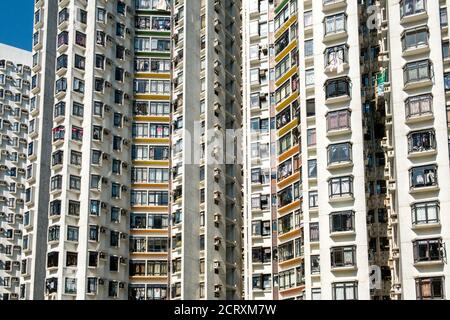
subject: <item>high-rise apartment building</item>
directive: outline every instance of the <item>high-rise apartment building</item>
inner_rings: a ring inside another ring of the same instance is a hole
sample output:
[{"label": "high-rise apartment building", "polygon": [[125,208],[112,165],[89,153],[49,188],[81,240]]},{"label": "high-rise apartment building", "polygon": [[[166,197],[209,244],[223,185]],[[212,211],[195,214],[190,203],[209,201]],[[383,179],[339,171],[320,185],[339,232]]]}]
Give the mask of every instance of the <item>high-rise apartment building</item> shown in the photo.
[{"label": "high-rise apartment building", "polygon": [[276,270],[276,265],[272,257],[273,246],[276,236],[271,231],[271,221],[276,218],[276,210],[272,204],[271,197],[272,162],[271,135],[270,83],[269,78],[270,63],[269,36],[270,7],[268,1],[248,1],[243,8],[243,25],[249,27],[243,28],[243,80],[246,84],[243,89],[244,123],[244,147],[245,153],[244,177],[244,210],[245,226],[244,230],[245,292],[244,299],[271,299],[275,296],[272,290],[272,277]]},{"label": "high-rise apartment building", "polygon": [[35,125],[31,138],[28,182],[32,193],[26,207],[32,221],[26,231],[28,246],[23,252],[27,267],[22,279],[23,299],[160,299],[177,298],[240,299],[242,294],[242,215],[242,166],[234,156],[241,147],[233,132],[242,126],[241,93],[240,10],[235,1],[174,2],[149,0],[131,1],[41,1],[35,2],[35,20],[33,42],[33,74],[31,120]]},{"label": "high-rise apartment building", "polygon": [[171,207],[173,222],[171,229],[171,299],[240,299],[242,295],[242,193],[242,165],[238,152],[241,147],[236,132],[240,130],[242,122],[241,97],[241,21],[240,14],[241,2],[228,0],[174,1],[172,10],[173,16],[173,124],[171,159],[173,173]]},{"label": "high-rise apartment building", "polygon": [[23,233],[23,227],[30,224],[29,216],[24,214],[23,208],[30,199],[32,191],[25,186],[26,175],[27,155],[30,149],[27,138],[29,131],[28,115],[29,111],[31,80],[31,52],[5,45],[0,44],[0,131],[1,135],[0,142],[0,300],[18,300],[20,291],[20,277],[23,270],[21,257],[23,245],[27,245],[27,239],[22,237]]},{"label": "high-rise apartment building", "polygon": [[355,299],[446,299],[450,294],[446,246],[450,238],[450,220],[444,215],[450,205],[449,124],[450,57],[448,34],[448,3],[443,0],[262,0],[248,1],[226,0],[176,1],[155,0],[35,0],[32,59],[23,52],[0,46],[0,241],[0,293],[3,299],[248,299],[350,300]]},{"label": "high-rise apartment building", "polygon": [[37,1],[35,5],[36,14],[33,50],[38,60],[34,76],[37,84],[33,93],[36,100],[36,112],[31,115],[39,125],[34,154],[29,157],[30,165],[39,172],[34,178],[36,185],[35,201],[29,203],[28,208],[35,215],[33,229],[28,232],[32,246],[30,257],[31,290],[25,298],[52,299],[127,299],[128,270],[128,242],[131,162],[133,75],[133,48],[134,12],[129,1]]},{"label": "high-rise apartment building", "polygon": [[385,87],[386,95],[386,146],[389,196],[387,206],[389,210],[389,222],[392,235],[390,249],[390,257],[392,269],[392,297],[396,299],[448,299],[450,295],[450,271],[447,261],[447,251],[450,235],[450,221],[447,215],[450,203],[449,132],[449,84],[448,1],[414,0],[405,0],[394,3],[387,1],[382,21],[386,26],[383,34],[385,43],[384,51],[385,55],[384,59],[389,66],[390,73],[389,82]]},{"label": "high-rise apartment building", "polygon": [[[260,229],[261,208],[250,200],[264,178],[257,172],[262,165],[255,162],[253,153],[246,158],[246,176],[250,186],[246,186],[246,298],[356,299],[442,299],[448,295],[445,243],[448,239],[445,216],[441,214],[448,204],[447,180],[449,167],[448,122],[446,103],[448,46],[447,5],[444,1],[406,0],[393,4],[388,1],[352,1],[338,0],[308,1],[256,1],[245,8],[244,15],[249,28],[244,34],[245,87],[246,141],[249,147],[267,134],[251,107],[257,92],[265,91],[264,58],[255,44],[263,46],[266,34],[264,23],[268,22],[270,74],[269,81],[271,120],[270,133],[272,146],[271,161],[275,163],[271,188],[272,205],[276,207],[277,216],[266,215],[268,230]],[[279,235],[272,244],[274,263],[260,259],[257,253],[260,242],[270,243],[272,233]]]},{"label": "high-rise apartment building", "polygon": [[156,1],[136,1],[135,22],[134,94],[133,116],[132,177],[130,235],[130,283],[128,295],[130,299],[168,299],[169,250],[170,252],[169,239],[170,213],[169,208],[170,180],[170,155],[171,105],[171,17],[170,7],[164,2],[159,8]]}]

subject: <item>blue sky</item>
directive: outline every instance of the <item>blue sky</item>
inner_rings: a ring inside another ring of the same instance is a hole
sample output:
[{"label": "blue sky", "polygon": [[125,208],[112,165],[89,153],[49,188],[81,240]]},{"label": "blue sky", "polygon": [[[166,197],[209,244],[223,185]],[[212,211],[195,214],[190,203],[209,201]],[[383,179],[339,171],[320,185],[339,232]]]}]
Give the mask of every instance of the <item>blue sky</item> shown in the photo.
[{"label": "blue sky", "polygon": [[0,43],[2,43],[23,49],[31,51],[33,20],[33,6],[34,0],[0,0],[1,4],[0,15]]}]

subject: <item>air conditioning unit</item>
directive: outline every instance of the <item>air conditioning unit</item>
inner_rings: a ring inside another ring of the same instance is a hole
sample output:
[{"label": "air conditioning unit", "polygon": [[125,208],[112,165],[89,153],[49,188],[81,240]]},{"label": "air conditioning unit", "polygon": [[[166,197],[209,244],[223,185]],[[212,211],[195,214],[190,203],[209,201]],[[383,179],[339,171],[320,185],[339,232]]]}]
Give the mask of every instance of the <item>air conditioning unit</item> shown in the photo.
[{"label": "air conditioning unit", "polygon": [[102,155],[103,160],[109,160],[110,159],[110,155],[107,153],[103,153],[103,157]]},{"label": "air conditioning unit", "polygon": [[215,129],[219,131],[222,129],[221,125],[219,123],[215,123],[214,126]]},{"label": "air conditioning unit", "polygon": [[100,285],[104,285],[105,280],[102,278],[98,278],[98,284]]},{"label": "air conditioning unit", "polygon": [[219,191],[214,191],[214,199],[216,200],[220,200],[221,196],[221,192]]},{"label": "air conditioning unit", "polygon": [[221,293],[222,287],[220,284],[216,284],[214,287],[214,291],[215,297],[219,297]]},{"label": "air conditioning unit", "polygon": [[102,209],[106,209],[107,207],[107,203],[105,202],[101,202],[101,207]]},{"label": "air conditioning unit", "polygon": [[221,219],[221,214],[219,213],[215,213],[214,216],[214,221],[215,223],[219,223]]},{"label": "air conditioning unit", "polygon": [[102,182],[103,184],[107,184],[108,182],[108,178],[104,177],[102,177]]},{"label": "air conditioning unit", "polygon": [[122,168],[127,169],[128,167],[128,163],[124,162],[122,164]]},{"label": "air conditioning unit", "polygon": [[120,257],[120,263],[122,264],[126,264],[126,261],[127,259],[123,257]]},{"label": "air conditioning unit", "polygon": [[124,145],[127,146],[129,145],[129,140],[128,139],[124,139],[123,142]]},{"label": "air conditioning unit", "polygon": [[221,23],[220,19],[216,18],[214,21],[214,27],[217,33],[218,32],[219,32],[221,28]]},{"label": "air conditioning unit", "polygon": [[220,177],[221,172],[220,168],[214,168],[214,177],[217,181]]},{"label": "air conditioning unit", "polygon": [[125,209],[121,209],[121,214],[122,216],[126,216],[127,212],[127,210]]},{"label": "air conditioning unit", "polygon": [[102,227],[104,226],[100,227],[100,233],[106,233],[106,229],[107,231],[106,227]]},{"label": "air conditioning unit", "polygon": [[105,128],[104,127],[103,131],[105,135],[109,135],[111,132],[109,129]]},{"label": "air conditioning unit", "polygon": [[120,234],[120,239],[126,239],[127,238],[127,234],[122,232]]},{"label": "air conditioning unit", "polygon": [[125,286],[124,282],[119,282],[119,288],[123,289]]},{"label": "air conditioning unit", "polygon": [[106,254],[108,253],[103,252],[99,252],[99,258],[103,260],[106,260],[108,255]]},{"label": "air conditioning unit", "polygon": [[111,112],[111,107],[108,105],[104,105],[104,108],[105,112]]},{"label": "air conditioning unit", "polygon": [[10,295],[10,299],[13,300],[18,300],[18,294],[16,293],[11,293]]},{"label": "air conditioning unit", "polygon": [[218,236],[217,235],[214,239],[214,245],[217,247],[221,245],[221,238]]},{"label": "air conditioning unit", "polygon": [[123,185],[121,188],[121,189],[123,192],[127,192],[128,190],[127,186]]}]

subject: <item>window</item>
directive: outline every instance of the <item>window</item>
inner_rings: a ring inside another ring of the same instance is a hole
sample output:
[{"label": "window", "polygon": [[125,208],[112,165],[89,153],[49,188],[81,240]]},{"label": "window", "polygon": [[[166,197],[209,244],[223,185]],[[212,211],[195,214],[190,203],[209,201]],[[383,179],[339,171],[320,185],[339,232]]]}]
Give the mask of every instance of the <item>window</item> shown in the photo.
[{"label": "window", "polygon": [[68,63],[67,55],[65,54],[61,55],[57,58],[56,66],[56,70],[59,70],[63,68],[67,68],[67,61]]},{"label": "window", "polygon": [[355,266],[356,264],[356,246],[344,246],[340,247],[337,247],[331,248],[330,253],[331,251],[331,267],[333,268],[344,267],[348,267]]},{"label": "window", "polygon": [[292,186],[289,186],[283,190],[279,191],[277,197],[278,195],[278,207],[280,208],[289,204],[293,202]]},{"label": "window", "polygon": [[435,201],[425,202],[416,203],[411,206],[412,219],[412,223],[415,225],[424,224],[439,223],[439,202]]},{"label": "window", "polygon": [[413,48],[415,48],[428,45],[428,43],[429,33],[428,28],[416,28],[412,29],[409,29],[405,31],[402,37],[402,46],[404,51]]},{"label": "window", "polygon": [[408,152],[410,153],[417,152],[421,152],[430,150],[434,150],[436,147],[435,134],[434,130],[427,130],[423,131],[413,132],[408,135]]},{"label": "window", "polygon": [[444,277],[432,277],[428,278],[416,278],[416,296],[418,300],[445,299],[444,290]]},{"label": "window", "polygon": [[309,208],[314,208],[318,207],[318,192],[316,191],[310,191],[309,194]]},{"label": "window", "polygon": [[55,84],[56,88],[56,93],[63,92],[65,92],[67,89],[67,79],[65,78],[61,78],[57,80]]},{"label": "window", "polygon": [[69,267],[75,267],[77,266],[77,262],[78,258],[77,252],[67,252],[66,255],[66,266]]},{"label": "window", "polygon": [[292,175],[292,160],[290,159],[282,163],[278,166],[277,176],[277,180],[279,181],[283,179]]},{"label": "window", "polygon": [[315,100],[313,99],[309,99],[307,100],[306,101],[306,107],[307,117],[315,116]]},{"label": "window", "polygon": [[332,47],[326,49],[324,54],[325,58],[325,67],[330,67],[337,70],[342,67],[343,64],[348,62],[348,47],[345,43],[341,45]]},{"label": "window", "polygon": [[321,288],[312,288],[311,291],[311,300],[321,300]]},{"label": "window", "polygon": [[67,231],[67,241],[71,241],[78,242],[79,228],[74,226],[68,226]]},{"label": "window", "polygon": [[310,238],[310,242],[318,242],[320,238],[320,234],[319,223],[317,222],[313,222],[315,223],[310,223],[309,226]]},{"label": "window", "polygon": [[440,24],[442,28],[448,26],[448,20],[447,11],[447,7],[443,8],[440,8]]},{"label": "window", "polygon": [[76,294],[77,292],[77,279],[75,278],[65,278],[65,291],[64,289],[65,294]]},{"label": "window", "polygon": [[450,73],[445,73],[444,76],[444,88],[446,92],[449,92],[450,90]]},{"label": "window", "polygon": [[311,274],[316,274],[320,273],[320,255],[312,255],[310,256],[311,262]]},{"label": "window", "polygon": [[57,226],[50,226],[48,229],[48,242],[58,241],[60,236],[60,226],[56,225]]},{"label": "window", "polygon": [[98,279],[95,277],[88,277],[87,280],[87,293],[90,294],[96,294],[97,292]]},{"label": "window", "polygon": [[81,70],[84,70],[85,68],[85,58],[79,55],[75,54],[75,59],[74,64],[76,69],[77,68]]},{"label": "window", "polygon": [[71,150],[70,157],[70,163],[77,166],[81,165],[82,156],[81,152],[78,152]]},{"label": "window", "polygon": [[400,12],[401,18],[407,16],[416,14],[427,11],[426,10],[426,0],[402,0],[400,3]]},{"label": "window", "polygon": [[408,98],[405,102],[406,114],[406,118],[408,119],[414,117],[416,117],[428,114],[432,114],[432,104],[433,98],[431,94],[424,94],[426,95],[421,95]]},{"label": "window", "polygon": [[444,247],[442,243],[442,239],[438,238],[433,239],[426,239],[413,241],[414,257],[414,263],[420,262],[433,261],[443,261],[444,257]]},{"label": "window", "polygon": [[93,241],[98,242],[99,238],[99,227],[95,225],[90,225],[89,228],[89,241]]},{"label": "window", "polygon": [[81,188],[81,177],[76,176],[72,175],[70,175],[69,183],[70,185],[70,189],[73,190],[80,190]]},{"label": "window", "polygon": [[315,159],[311,159],[313,160],[308,160],[308,178],[317,178],[317,160]]},{"label": "window", "polygon": [[334,212],[330,214],[330,233],[339,232],[354,231],[354,222],[355,216],[354,211],[341,211],[337,212]]},{"label": "window", "polygon": [[341,177],[331,178],[329,181],[329,194],[330,198],[338,197],[351,196],[353,195],[353,177],[349,176],[343,176],[345,177]]},{"label": "window", "polygon": [[341,32],[346,30],[346,15],[343,13],[339,14],[325,17],[324,23],[325,25],[325,35]]},{"label": "window", "polygon": [[79,216],[80,212],[80,202],[72,200],[69,200],[68,207],[68,214],[71,216]]},{"label": "window", "polygon": [[293,241],[289,241],[289,242],[279,245],[278,250],[278,256],[279,262],[281,262],[293,259],[294,257],[294,245]]},{"label": "window", "polygon": [[305,85],[308,86],[313,86],[315,82],[314,81],[314,69],[307,69],[309,70],[305,70]]},{"label": "window", "polygon": [[83,104],[82,104],[75,102],[73,104],[72,110],[72,114],[75,116],[83,117],[84,112],[84,108]]},{"label": "window", "polygon": [[428,60],[423,60],[414,62],[407,63],[403,69],[404,85],[409,83],[428,79],[431,80],[432,74],[432,63]]},{"label": "window", "polygon": [[62,176],[60,175],[56,175],[51,178],[51,191],[60,190],[61,190],[62,184]]},{"label": "window", "polygon": [[358,286],[357,282],[340,282],[338,283],[333,283],[332,286],[332,290],[333,300],[357,300],[358,298],[357,294],[358,292]]},{"label": "window", "polygon": [[326,97],[327,99],[331,98],[334,98],[342,96],[350,96],[350,80],[345,77],[343,78],[334,79],[328,80],[325,84]]},{"label": "window", "polygon": [[108,284],[108,296],[116,298],[118,295],[118,282],[116,281],[109,281]]},{"label": "window", "polygon": [[163,238],[149,237],[147,243],[148,241],[147,247],[147,251],[150,252],[167,252],[168,246],[168,242],[167,238]]},{"label": "window", "polygon": [[280,155],[292,147],[291,140],[291,133],[289,133],[285,135],[278,140],[278,155]]},{"label": "window", "polygon": [[342,143],[340,144],[335,144],[328,146],[328,164],[347,162],[351,161],[351,156],[352,150],[351,143]]},{"label": "window", "polygon": [[100,207],[101,205],[99,200],[90,200],[90,209],[89,214],[92,216],[99,216],[100,214]]},{"label": "window", "polygon": [[437,178],[437,165],[428,165],[426,166],[415,167],[409,170],[410,178],[410,188],[419,188],[426,187],[437,186],[438,183]]},{"label": "window", "polygon": [[75,43],[80,46],[82,47],[86,47],[86,35],[83,33],[79,31],[76,31],[75,39]]},{"label": "window", "polygon": [[113,247],[119,247],[119,234],[121,234],[117,231],[110,231],[110,246]]},{"label": "window", "polygon": [[159,214],[149,214],[147,228],[152,229],[166,229],[168,226],[168,217],[167,215]]},{"label": "window", "polygon": [[78,141],[82,141],[83,133],[83,129],[75,126],[72,126],[72,134],[71,136],[72,140]]},{"label": "window", "polygon": [[58,267],[59,261],[59,253],[57,252],[49,252],[47,255],[47,268],[51,268]]}]

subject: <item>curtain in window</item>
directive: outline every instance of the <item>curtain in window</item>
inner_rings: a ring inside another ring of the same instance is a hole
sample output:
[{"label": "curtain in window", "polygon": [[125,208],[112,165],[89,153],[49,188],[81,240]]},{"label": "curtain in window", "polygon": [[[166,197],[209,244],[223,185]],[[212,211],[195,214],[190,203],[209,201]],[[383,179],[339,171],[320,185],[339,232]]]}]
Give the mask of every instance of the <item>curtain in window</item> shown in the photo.
[{"label": "curtain in window", "polygon": [[344,287],[340,286],[336,286],[335,289],[335,300],[345,300],[345,291]]}]

